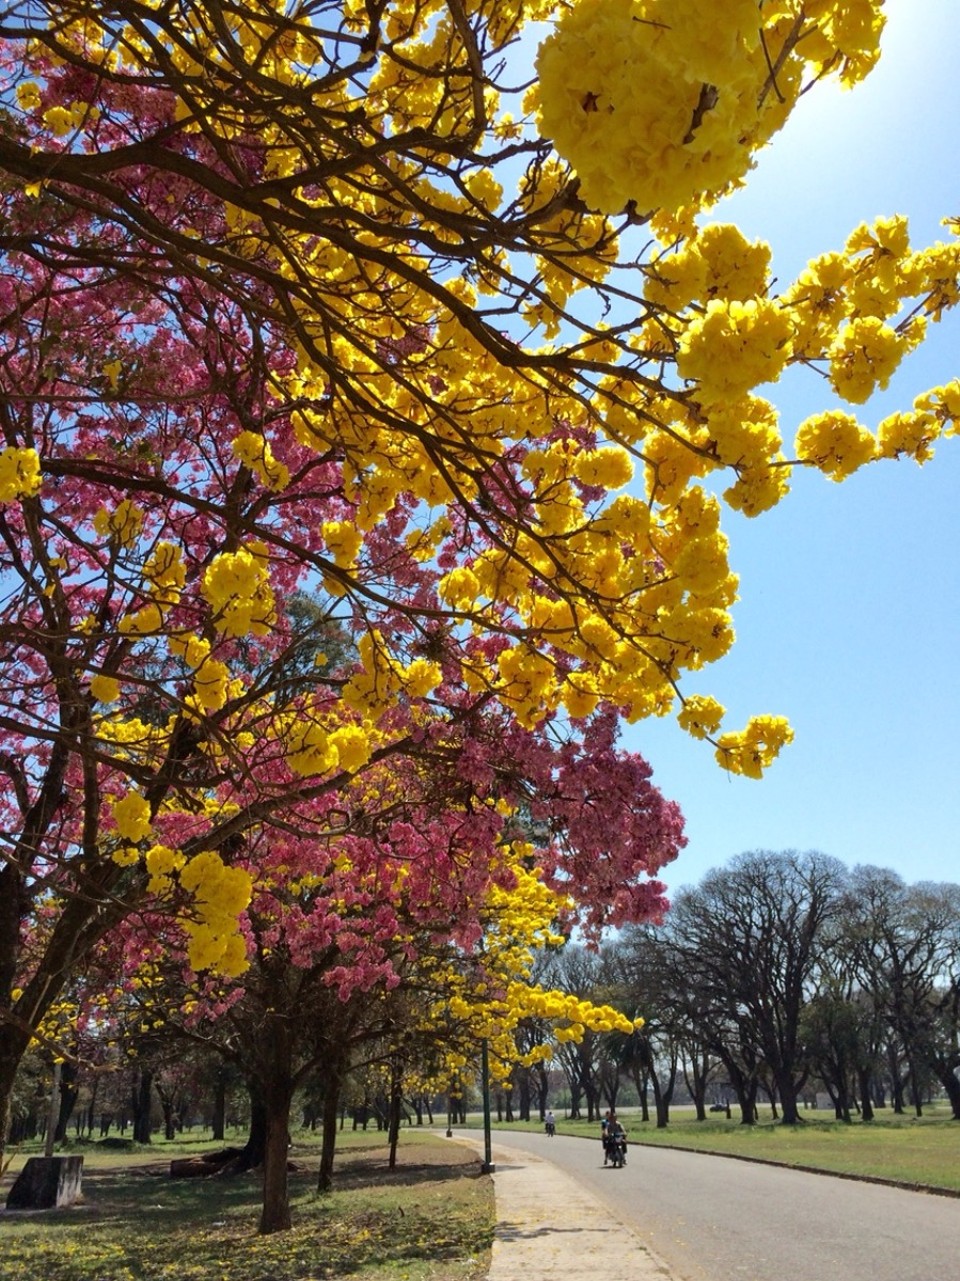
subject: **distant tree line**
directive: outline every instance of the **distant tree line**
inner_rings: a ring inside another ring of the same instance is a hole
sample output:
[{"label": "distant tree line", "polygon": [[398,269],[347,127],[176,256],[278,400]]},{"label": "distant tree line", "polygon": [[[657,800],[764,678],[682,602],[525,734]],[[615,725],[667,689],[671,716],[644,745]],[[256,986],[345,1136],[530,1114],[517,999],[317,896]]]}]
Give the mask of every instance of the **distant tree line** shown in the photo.
[{"label": "distant tree line", "polygon": [[[666,1126],[676,1091],[684,1086],[702,1120],[709,1106],[735,1101],[743,1124],[755,1122],[759,1100],[766,1099],[785,1124],[801,1120],[804,1100],[819,1092],[830,1096],[838,1120],[871,1119],[878,1107],[921,1114],[925,1100],[943,1094],[960,1121],[960,885],[923,883],[908,885],[894,872],[871,866],[849,869],[819,852],[744,853],[677,895],[663,924],[629,930],[598,953],[569,947],[553,957],[550,981],[582,995],[598,996],[646,1022],[634,1035],[592,1033],[557,1047],[573,1114],[593,1117],[616,1103],[627,1081],[635,1087],[645,1112],[651,1097],[658,1126]],[[521,1117],[527,1098],[542,1099],[539,1083],[519,1068],[514,1090],[521,1089]]]}]

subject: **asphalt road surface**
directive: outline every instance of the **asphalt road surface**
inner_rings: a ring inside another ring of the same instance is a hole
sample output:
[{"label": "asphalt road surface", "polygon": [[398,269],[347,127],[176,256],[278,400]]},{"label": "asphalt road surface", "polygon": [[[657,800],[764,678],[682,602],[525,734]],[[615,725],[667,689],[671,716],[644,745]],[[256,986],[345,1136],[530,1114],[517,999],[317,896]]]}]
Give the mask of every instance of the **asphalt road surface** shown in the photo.
[{"label": "asphalt road surface", "polygon": [[679,1281],[960,1281],[960,1200],[720,1157],[631,1144],[626,1168],[603,1167],[599,1141],[498,1130],[494,1134],[494,1147],[511,1146],[546,1157],[593,1192],[667,1264]]}]

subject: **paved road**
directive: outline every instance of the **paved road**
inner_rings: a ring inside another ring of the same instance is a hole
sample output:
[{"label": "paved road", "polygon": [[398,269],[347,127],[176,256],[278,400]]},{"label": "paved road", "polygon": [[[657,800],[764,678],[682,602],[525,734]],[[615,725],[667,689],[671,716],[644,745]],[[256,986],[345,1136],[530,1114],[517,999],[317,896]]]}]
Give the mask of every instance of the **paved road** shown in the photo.
[{"label": "paved road", "polygon": [[627,1166],[622,1171],[603,1167],[599,1144],[571,1137],[507,1132],[498,1128],[494,1141],[547,1157],[593,1192],[666,1263],[679,1281],[953,1281],[960,1276],[960,1200],[717,1157],[632,1145]]}]

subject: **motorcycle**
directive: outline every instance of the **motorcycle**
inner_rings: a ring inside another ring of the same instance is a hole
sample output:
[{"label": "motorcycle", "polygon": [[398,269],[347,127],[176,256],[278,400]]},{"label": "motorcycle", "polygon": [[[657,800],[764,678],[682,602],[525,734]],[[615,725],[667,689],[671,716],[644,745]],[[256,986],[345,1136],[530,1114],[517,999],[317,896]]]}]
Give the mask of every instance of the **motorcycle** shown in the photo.
[{"label": "motorcycle", "polygon": [[627,1141],[625,1133],[621,1133],[605,1135],[603,1140],[605,1156],[605,1163],[609,1162],[616,1168],[621,1168],[626,1164],[627,1154]]}]

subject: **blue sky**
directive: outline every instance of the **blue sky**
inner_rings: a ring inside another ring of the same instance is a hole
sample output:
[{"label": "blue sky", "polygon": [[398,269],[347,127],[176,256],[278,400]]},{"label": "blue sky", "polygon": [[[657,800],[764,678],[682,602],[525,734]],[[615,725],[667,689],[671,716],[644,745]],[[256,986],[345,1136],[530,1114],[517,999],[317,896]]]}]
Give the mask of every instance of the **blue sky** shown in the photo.
[{"label": "blue sky", "polygon": [[[738,640],[729,658],[684,682],[688,692],[712,693],[727,706],[729,728],[740,727],[753,712],[785,713],[795,728],[796,740],[760,782],[728,776],[715,764],[711,747],[688,739],[671,719],[626,728],[623,744],[646,755],[662,792],[679,802],[687,818],[688,847],[662,877],[675,890],[745,849],[819,849],[846,862],[894,867],[906,880],[960,880],[960,675],[959,438],[942,442],[935,458],[921,469],[911,462],[873,464],[839,486],[816,474],[799,474],[782,506],[751,522],[729,512],[724,520],[742,596],[733,613]],[[948,236],[939,219],[960,212],[960,156],[955,141],[960,113],[960,83],[953,63],[960,44],[959,0],[887,0],[888,24],[880,66],[853,92],[819,85],[801,102],[788,125],[761,156],[747,188],[720,207],[715,216],[773,244],[775,274],[785,285],[814,254],[841,246],[857,223],[897,212],[908,214],[916,247]],[[960,375],[960,314],[939,325],[886,391],[858,412],[871,429],[893,407],[909,408],[916,393]],[[772,390],[788,443],[805,415],[835,405],[828,387],[807,371],[797,371]]]}]

